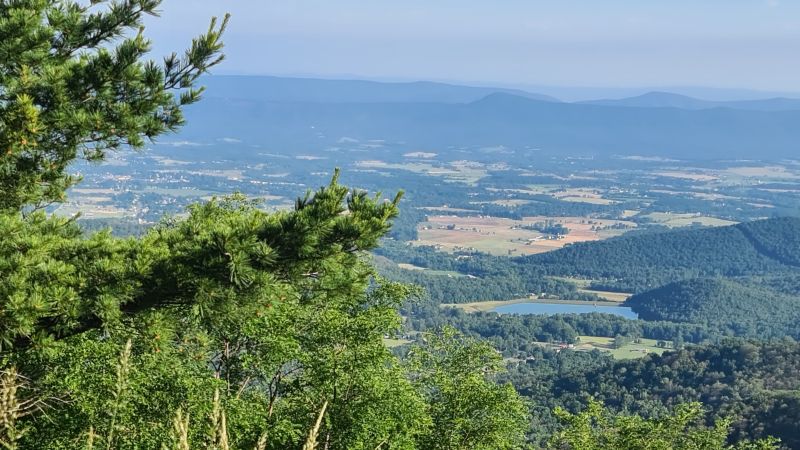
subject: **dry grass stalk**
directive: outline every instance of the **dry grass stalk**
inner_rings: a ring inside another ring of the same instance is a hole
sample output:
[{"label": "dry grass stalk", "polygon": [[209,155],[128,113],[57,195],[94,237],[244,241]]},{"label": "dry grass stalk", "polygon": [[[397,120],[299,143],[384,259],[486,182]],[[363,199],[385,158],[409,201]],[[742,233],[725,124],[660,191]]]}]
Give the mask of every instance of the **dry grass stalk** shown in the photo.
[{"label": "dry grass stalk", "polygon": [[86,447],[85,445],[86,450],[93,450],[94,448],[94,443],[96,436],[93,425],[92,427],[91,425],[87,434]]},{"label": "dry grass stalk", "polygon": [[189,415],[183,416],[183,410],[178,409],[173,422],[174,432],[176,437],[178,450],[191,450],[189,443]]},{"label": "dry grass stalk", "polygon": [[219,431],[218,450],[229,450],[229,446],[227,430],[226,415],[223,409],[221,413],[221,418]]},{"label": "dry grass stalk", "polygon": [[108,450],[115,448],[114,444],[116,439],[116,431],[118,415],[125,402],[125,395],[128,385],[128,377],[131,365],[130,361],[132,346],[132,342],[129,338],[120,356],[119,362],[117,365],[117,379],[114,392],[112,393],[113,399],[111,410],[111,418],[106,441]]},{"label": "dry grass stalk", "polygon": [[254,450],[266,450],[267,440],[267,433],[266,431],[261,434],[261,435],[254,448]]},{"label": "dry grass stalk", "polygon": [[309,435],[303,447],[303,450],[315,450],[317,446],[317,441],[321,424],[328,404],[327,400],[323,405],[320,411],[315,424],[313,428],[310,430]]}]

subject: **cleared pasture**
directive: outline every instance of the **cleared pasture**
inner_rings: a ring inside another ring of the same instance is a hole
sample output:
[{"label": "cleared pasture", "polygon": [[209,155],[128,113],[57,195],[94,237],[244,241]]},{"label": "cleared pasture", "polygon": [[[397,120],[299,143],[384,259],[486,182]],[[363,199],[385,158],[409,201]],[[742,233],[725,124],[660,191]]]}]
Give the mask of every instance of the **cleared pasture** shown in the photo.
[{"label": "cleared pasture", "polygon": [[655,223],[670,227],[681,227],[697,225],[704,226],[723,226],[734,225],[738,222],[698,214],[684,213],[667,213],[657,212],[641,216]]},{"label": "cleared pasture", "polygon": [[575,350],[580,351],[588,351],[597,350],[610,353],[610,355],[616,359],[634,359],[643,357],[649,354],[661,354],[668,349],[662,348],[657,346],[657,341],[652,339],[639,339],[638,343],[632,342],[619,348],[614,348],[613,344],[614,338],[591,336],[579,336],[580,342],[575,344]]}]

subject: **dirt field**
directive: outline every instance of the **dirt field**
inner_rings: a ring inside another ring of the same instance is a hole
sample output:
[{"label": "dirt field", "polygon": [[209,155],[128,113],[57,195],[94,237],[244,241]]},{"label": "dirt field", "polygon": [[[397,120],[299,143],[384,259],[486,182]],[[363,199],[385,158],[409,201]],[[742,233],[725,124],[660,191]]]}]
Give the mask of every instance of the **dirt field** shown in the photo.
[{"label": "dirt field", "polygon": [[[474,250],[496,255],[515,256],[542,253],[560,248],[571,243],[600,240],[621,234],[626,230],[620,229],[603,229],[599,231],[592,230],[592,226],[602,228],[622,224],[632,228],[636,226],[633,222],[611,220],[589,219],[578,217],[527,217],[521,220],[481,216],[462,217],[440,215],[429,217],[429,221],[419,225],[419,239],[413,244],[438,246],[445,251],[465,251]],[[561,224],[570,229],[568,235],[557,238],[549,237],[537,231],[521,229],[520,226],[549,220]]]}]

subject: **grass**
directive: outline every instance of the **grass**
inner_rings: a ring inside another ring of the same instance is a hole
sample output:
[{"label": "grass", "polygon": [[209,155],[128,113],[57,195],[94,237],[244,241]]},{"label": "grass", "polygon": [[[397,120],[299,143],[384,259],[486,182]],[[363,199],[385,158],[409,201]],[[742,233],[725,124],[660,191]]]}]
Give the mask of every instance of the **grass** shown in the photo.
[{"label": "grass", "polygon": [[604,198],[603,197],[599,189],[585,188],[570,188],[554,191],[550,193],[551,196],[562,201],[594,204],[603,205],[609,205],[617,202]]},{"label": "grass", "polygon": [[620,215],[621,218],[626,219],[637,215],[641,212],[638,210],[623,210],[621,214]]},{"label": "grass", "polygon": [[390,163],[378,160],[365,160],[356,162],[356,167],[376,169],[384,169],[403,170],[426,175],[443,177],[448,180],[473,185],[481,179],[487,176],[487,170],[480,164],[467,161],[455,161],[438,165],[424,162]]},{"label": "grass", "polygon": [[581,300],[557,299],[547,299],[535,300],[524,298],[523,299],[507,300],[497,300],[462,303],[448,303],[440,304],[440,307],[447,308],[457,308],[469,313],[491,311],[498,307],[503,306],[517,304],[551,304],[574,305],[618,306],[619,302],[607,301],[589,302]]},{"label": "grass", "polygon": [[700,214],[684,213],[669,213],[655,212],[643,216],[654,222],[670,227],[679,227],[690,226],[697,223],[703,226],[724,226],[736,224],[738,222],[706,216]]},{"label": "grass", "polygon": [[709,171],[702,171],[704,170],[694,171],[672,170],[670,171],[665,171],[655,172],[654,174],[659,176],[682,179],[696,181],[705,182],[714,181],[719,178]]},{"label": "grass", "polygon": [[657,347],[657,340],[649,339],[640,339],[640,343],[633,343],[626,345],[621,348],[613,348],[614,338],[593,336],[579,336],[580,342],[576,344],[576,350],[581,351],[586,351],[597,350],[607,352],[615,359],[634,359],[643,357],[649,353],[661,354],[668,349]]},{"label": "grass", "polygon": [[192,189],[164,188],[149,187],[145,189],[133,191],[139,193],[150,193],[174,197],[201,197],[215,195],[220,195],[220,194],[210,191],[191,188]]},{"label": "grass", "polygon": [[551,276],[547,278],[560,281],[574,284],[579,292],[598,295],[597,296],[610,302],[624,302],[633,294],[624,292],[614,291],[597,290],[589,289],[589,285],[596,280],[566,277]]},{"label": "grass", "polygon": [[794,171],[789,170],[785,167],[773,165],[769,166],[732,167],[725,169],[724,173],[742,177],[754,177],[770,179],[785,179],[800,178],[800,174]]},{"label": "grass", "polygon": [[81,212],[83,218],[120,218],[133,215],[127,210],[108,205],[88,204],[77,204],[72,202],[70,203],[66,203],[58,207],[54,213],[60,216],[71,217]]},{"label": "grass", "polygon": [[575,284],[579,288],[587,288],[594,280],[590,279],[569,277],[563,276],[550,276],[546,278],[548,278],[559,281]]},{"label": "grass", "polygon": [[498,301],[485,301],[465,303],[454,303],[440,304],[440,307],[445,308],[457,308],[469,313],[490,311],[500,306],[524,303],[534,303],[528,299],[516,299],[518,300]]},{"label": "grass", "polygon": [[430,269],[406,263],[397,263],[398,267],[405,270],[418,271],[423,271],[427,274],[440,276],[457,277],[464,277],[465,275],[461,273],[454,271],[438,270]]},{"label": "grass", "polygon": [[609,291],[604,291],[588,289],[579,289],[578,291],[583,293],[594,294],[601,298],[613,302],[624,302],[633,294],[629,293]]},{"label": "grass", "polygon": [[558,199],[562,201],[584,203],[600,205],[610,205],[616,203],[612,200],[595,197],[568,196],[567,196],[565,197],[559,197]]},{"label": "grass", "polygon": [[396,339],[384,338],[383,341],[384,345],[388,348],[394,348],[406,345],[412,342],[411,340],[401,339]]}]

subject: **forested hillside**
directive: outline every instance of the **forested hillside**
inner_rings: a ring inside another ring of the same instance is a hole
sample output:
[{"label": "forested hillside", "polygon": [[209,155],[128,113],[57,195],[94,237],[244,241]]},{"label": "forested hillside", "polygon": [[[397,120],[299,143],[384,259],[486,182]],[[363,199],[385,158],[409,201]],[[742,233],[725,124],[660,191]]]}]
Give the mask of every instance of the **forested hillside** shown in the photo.
[{"label": "forested hillside", "polygon": [[778,218],[724,227],[701,229],[691,229],[624,236],[602,242],[576,244],[557,251],[522,258],[521,263],[552,274],[571,275],[599,280],[598,285],[604,284],[633,292],[641,292],[673,281],[701,277],[725,276],[729,277],[796,272],[800,254],[800,218]]},{"label": "forested hillside", "polygon": [[784,294],[765,287],[748,285],[727,279],[711,278],[713,279],[695,279],[671,283],[647,292],[635,295],[626,301],[626,306],[630,306],[643,320],[666,321],[697,324],[716,330],[725,335],[765,338],[778,338],[786,336],[800,339],[800,297]]},{"label": "forested hillside", "polygon": [[749,239],[756,250],[784,264],[800,268],[800,218],[791,218],[787,217],[763,221],[743,223],[736,226]]},{"label": "forested hillside", "polygon": [[[574,284],[531,272],[508,258],[481,254],[475,254],[461,257],[442,253],[430,247],[411,247],[405,244],[387,240],[375,252],[378,256],[375,262],[380,272],[391,279],[415,284],[425,288],[424,297],[436,304],[443,303],[458,303],[485,300],[504,300],[524,297],[533,292],[545,292],[565,298],[582,298],[588,300],[596,299],[596,296],[578,292]],[[402,268],[396,263],[409,264],[417,269]]]},{"label": "forested hillside", "polygon": [[554,427],[557,421],[548,413],[555,407],[578,408],[591,396],[616,409],[656,416],[664,414],[670,406],[687,401],[701,401],[718,415],[731,417],[735,436],[777,435],[790,448],[800,448],[800,433],[795,425],[800,421],[800,344],[790,340],[781,340],[768,343],[756,343],[729,341],[713,346],[695,347],[636,360],[615,361],[587,353],[540,353],[536,359],[516,364],[507,376],[532,403],[542,425]]}]

